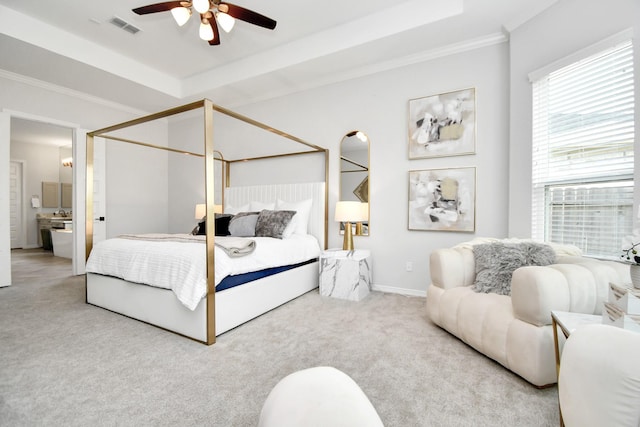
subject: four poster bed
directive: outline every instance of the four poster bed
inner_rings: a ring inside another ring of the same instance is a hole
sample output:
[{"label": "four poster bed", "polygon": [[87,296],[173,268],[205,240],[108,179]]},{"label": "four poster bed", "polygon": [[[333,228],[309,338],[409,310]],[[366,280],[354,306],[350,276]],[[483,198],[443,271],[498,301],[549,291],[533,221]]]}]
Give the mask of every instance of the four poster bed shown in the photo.
[{"label": "four poster bed", "polygon": [[[327,187],[328,151],[204,100],[93,132],[87,133],[87,178],[86,235],[87,249],[86,302],[177,333],[207,344],[213,344],[217,336],[274,308],[318,287],[318,260],[321,250],[326,249],[327,231]],[[113,136],[111,132],[198,108],[203,108],[205,121],[204,142],[206,218],[217,218],[205,223],[203,235],[176,234],[124,235],[93,244],[93,138],[98,137],[160,149],[182,152],[176,149],[148,144]],[[301,144],[304,151],[231,160],[214,158],[213,139],[213,115],[214,111]],[[324,182],[239,186],[230,185],[230,170],[233,163],[302,155],[318,155],[324,163]],[[223,165],[224,193],[222,197],[225,213],[235,208],[231,215],[216,215],[214,204],[214,161],[221,161]],[[253,226],[252,234],[245,231]]]}]

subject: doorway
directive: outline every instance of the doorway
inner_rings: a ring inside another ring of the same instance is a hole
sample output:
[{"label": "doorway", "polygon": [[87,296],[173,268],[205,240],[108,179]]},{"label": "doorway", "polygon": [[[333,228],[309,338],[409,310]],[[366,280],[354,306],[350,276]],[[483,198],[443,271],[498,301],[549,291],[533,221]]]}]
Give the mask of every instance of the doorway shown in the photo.
[{"label": "doorway", "polygon": [[[38,239],[40,232],[38,217],[60,213],[63,209],[68,216],[66,220],[72,219],[74,226],[79,223],[81,228],[84,223],[84,158],[85,154],[84,145],[75,143],[85,139],[86,132],[74,125],[20,113],[4,112],[4,123],[9,122],[8,131],[0,136],[9,149],[6,167],[16,161],[22,164],[22,196],[17,199],[22,206],[22,216],[12,214],[11,229],[17,230],[12,234],[23,235],[21,246],[13,239],[5,243],[12,248],[20,246],[26,250],[40,250],[43,242]],[[69,274],[84,274],[84,232],[74,233]],[[54,207],[43,207],[42,182],[53,183],[57,186],[58,202]],[[68,199],[62,206],[63,190],[67,191],[71,188],[72,205],[68,205]],[[8,181],[0,192],[6,191],[7,197],[13,184]],[[13,260],[11,255],[7,254],[9,259],[5,261],[11,265]],[[81,206],[77,215],[72,209],[76,206]],[[81,162],[72,162],[73,157],[79,158]],[[24,232],[20,233],[20,218]],[[12,283],[9,275],[7,284]]]}]

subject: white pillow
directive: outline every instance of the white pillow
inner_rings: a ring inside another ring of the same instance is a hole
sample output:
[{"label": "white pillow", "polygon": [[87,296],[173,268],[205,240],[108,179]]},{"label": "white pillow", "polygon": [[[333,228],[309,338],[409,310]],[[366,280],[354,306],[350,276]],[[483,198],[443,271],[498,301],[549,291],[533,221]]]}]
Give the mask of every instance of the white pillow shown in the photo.
[{"label": "white pillow", "polygon": [[283,232],[283,238],[289,237],[293,234],[300,234],[304,235],[308,234],[308,224],[311,208],[313,201],[311,198],[300,202],[286,202],[278,199],[276,203],[276,210],[295,210],[296,214],[292,219]]},{"label": "white pillow", "polygon": [[298,227],[298,221],[299,215],[296,213],[291,219],[289,223],[285,228],[282,234],[282,239],[286,239],[292,236],[297,229]]},{"label": "white pillow", "polygon": [[250,210],[255,212],[259,212],[263,210],[275,210],[275,204],[274,202],[270,203],[265,203],[257,201],[251,201],[250,204]]},{"label": "white pillow", "polygon": [[246,212],[250,211],[250,204],[247,204],[240,207],[236,208],[230,205],[225,205],[224,213],[229,214],[234,214],[234,215],[240,212]]}]

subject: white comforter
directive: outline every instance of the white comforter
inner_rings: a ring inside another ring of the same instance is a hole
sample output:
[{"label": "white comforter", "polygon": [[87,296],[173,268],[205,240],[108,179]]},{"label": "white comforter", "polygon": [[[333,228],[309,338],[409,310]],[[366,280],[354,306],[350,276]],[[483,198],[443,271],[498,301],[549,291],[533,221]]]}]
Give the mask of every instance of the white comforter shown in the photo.
[{"label": "white comforter", "polygon": [[[176,241],[151,241],[122,238],[109,239],[96,244],[92,250],[86,266],[86,272],[117,277],[129,281],[172,290],[180,301],[190,310],[194,310],[207,291],[206,270],[206,248],[203,235],[200,241],[187,240],[181,241],[178,234]],[[256,247],[252,254],[247,256],[230,258],[222,249],[215,247],[215,286],[227,276],[262,270],[268,268],[294,264],[318,257],[320,253],[320,247],[315,237],[308,235],[294,235],[286,239],[277,239],[265,237],[254,237]],[[218,241],[228,237],[214,237]]]}]

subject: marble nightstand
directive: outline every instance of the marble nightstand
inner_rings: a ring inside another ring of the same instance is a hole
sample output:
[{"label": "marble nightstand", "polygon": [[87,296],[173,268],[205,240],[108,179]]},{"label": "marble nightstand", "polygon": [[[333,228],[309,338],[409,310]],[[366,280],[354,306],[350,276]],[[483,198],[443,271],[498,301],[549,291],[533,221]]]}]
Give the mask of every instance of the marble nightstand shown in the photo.
[{"label": "marble nightstand", "polygon": [[319,279],[319,283],[320,295],[327,296],[354,301],[359,301],[367,296],[371,289],[371,258],[369,250],[363,250],[359,249],[354,251],[336,250],[328,250],[323,252],[320,258]]}]

